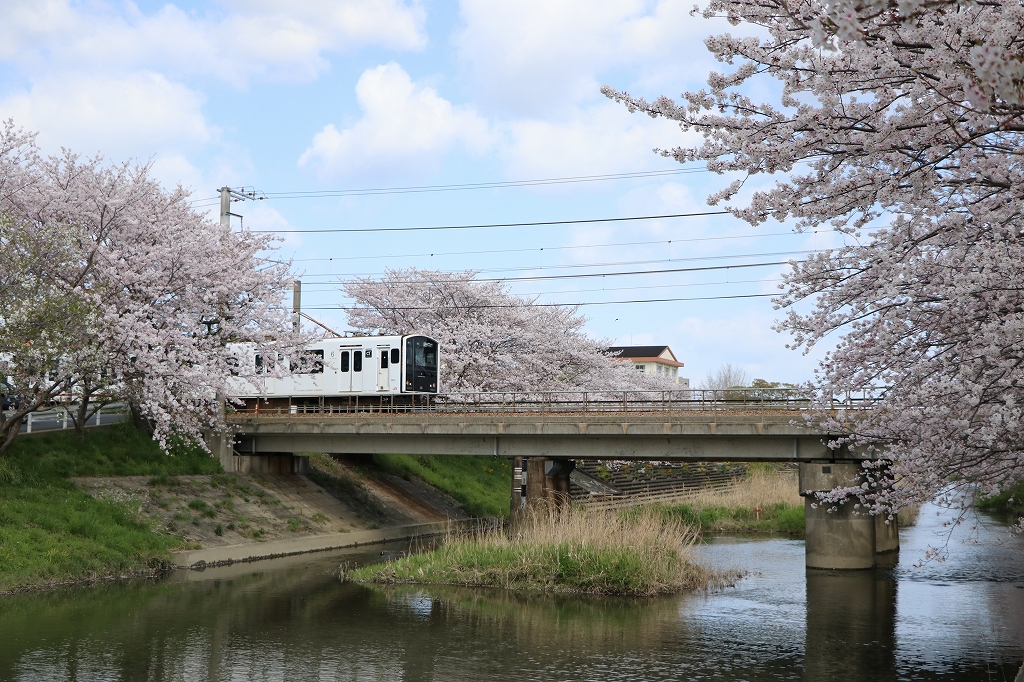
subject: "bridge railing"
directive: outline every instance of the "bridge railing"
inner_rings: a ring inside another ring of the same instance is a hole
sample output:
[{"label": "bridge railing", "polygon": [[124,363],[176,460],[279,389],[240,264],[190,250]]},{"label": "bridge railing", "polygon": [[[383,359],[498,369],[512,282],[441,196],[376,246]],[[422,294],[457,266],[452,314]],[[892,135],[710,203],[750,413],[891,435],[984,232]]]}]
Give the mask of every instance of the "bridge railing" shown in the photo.
[{"label": "bridge railing", "polygon": [[549,392],[490,392],[439,394],[434,400],[434,410],[444,412],[646,412],[692,410],[700,411],[717,410],[732,411],[755,410],[802,410],[825,407],[832,409],[862,409],[875,403],[877,398],[871,395],[834,397],[825,405],[816,402],[805,392],[794,389],[753,389],[655,391],[571,391]]},{"label": "bridge railing", "polygon": [[875,404],[879,396],[872,394],[852,395],[832,398],[823,404],[799,389],[743,388],[719,390],[635,391],[480,392],[465,392],[428,395],[396,396],[389,395],[307,399],[293,398],[291,404],[254,405],[246,408],[236,408],[234,412],[251,414],[310,415],[360,413],[397,413],[420,412],[449,413],[565,413],[713,411],[801,411],[813,409],[865,409]]}]

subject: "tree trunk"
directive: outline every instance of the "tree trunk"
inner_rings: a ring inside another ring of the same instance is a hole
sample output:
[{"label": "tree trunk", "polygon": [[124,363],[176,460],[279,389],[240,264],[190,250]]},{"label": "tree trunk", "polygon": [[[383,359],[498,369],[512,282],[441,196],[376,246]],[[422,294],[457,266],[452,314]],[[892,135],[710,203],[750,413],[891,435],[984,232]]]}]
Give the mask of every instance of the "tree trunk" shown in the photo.
[{"label": "tree trunk", "polygon": [[90,402],[90,393],[88,383],[84,388],[80,404],[77,411],[77,416],[73,419],[76,435],[78,439],[84,441],[85,437],[85,425],[89,416],[88,409]]},{"label": "tree trunk", "polygon": [[7,421],[3,421],[0,430],[0,459],[5,458],[13,446],[13,444],[20,431],[20,416]]},{"label": "tree trunk", "polygon": [[128,403],[132,420],[135,427],[138,431],[152,437],[154,430],[152,422],[145,416],[137,402],[131,399]]}]

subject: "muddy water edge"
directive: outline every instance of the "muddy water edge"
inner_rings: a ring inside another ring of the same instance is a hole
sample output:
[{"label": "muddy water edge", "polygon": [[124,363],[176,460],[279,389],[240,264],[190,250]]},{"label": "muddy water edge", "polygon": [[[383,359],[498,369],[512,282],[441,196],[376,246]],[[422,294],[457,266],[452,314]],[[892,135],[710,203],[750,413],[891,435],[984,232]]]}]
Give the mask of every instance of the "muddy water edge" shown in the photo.
[{"label": "muddy water edge", "polygon": [[[381,559],[381,546],[195,571],[182,571],[160,581],[141,580],[0,597],[0,680],[461,680],[506,679],[545,680],[1013,680],[1024,656],[1024,539],[1010,536],[1003,525],[983,517],[977,528],[961,527],[950,539],[948,560],[917,565],[927,548],[945,543],[942,510],[926,506],[916,527],[902,530],[902,553],[894,566],[847,573],[804,571],[802,540],[719,538],[699,549],[705,562],[751,572],[737,587],[713,594],[688,594],[640,600],[412,586],[385,588],[341,583],[336,572],[340,562],[364,564]],[[382,549],[404,551],[404,544]]]}]

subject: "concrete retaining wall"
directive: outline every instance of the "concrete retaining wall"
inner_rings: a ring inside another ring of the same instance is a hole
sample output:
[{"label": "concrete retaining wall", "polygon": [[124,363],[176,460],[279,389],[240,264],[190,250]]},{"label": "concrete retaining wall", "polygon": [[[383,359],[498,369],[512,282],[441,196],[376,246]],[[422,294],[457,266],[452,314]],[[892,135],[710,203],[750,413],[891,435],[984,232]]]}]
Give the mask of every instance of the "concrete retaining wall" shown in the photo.
[{"label": "concrete retaining wall", "polygon": [[282,540],[181,551],[172,553],[172,565],[181,568],[198,568],[286,556],[304,553],[336,549],[437,535],[453,530],[462,530],[482,525],[491,525],[489,520],[474,519],[467,522],[451,521],[407,525],[383,529],[330,534]]}]

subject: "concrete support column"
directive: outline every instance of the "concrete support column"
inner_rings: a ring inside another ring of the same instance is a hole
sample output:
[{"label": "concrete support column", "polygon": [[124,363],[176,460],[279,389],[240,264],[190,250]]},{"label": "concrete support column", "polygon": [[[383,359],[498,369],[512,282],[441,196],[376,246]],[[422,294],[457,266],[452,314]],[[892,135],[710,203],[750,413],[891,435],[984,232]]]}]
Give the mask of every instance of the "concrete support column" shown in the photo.
[{"label": "concrete support column", "polygon": [[875,550],[877,554],[881,554],[899,551],[900,547],[899,541],[898,522],[896,515],[886,523],[886,515],[883,514],[874,516],[875,522]]},{"label": "concrete support column", "polygon": [[570,475],[576,465],[574,460],[564,459],[551,459],[544,462],[545,484],[545,492],[547,497],[558,509],[568,509],[571,503],[570,490]]},{"label": "concrete support column", "polygon": [[568,508],[571,501],[569,490],[571,473],[575,468],[575,461],[566,459],[553,459],[542,457],[517,458],[513,458],[513,472],[510,505],[513,521],[522,510],[542,504],[550,504],[559,509]]},{"label": "concrete support column", "polygon": [[221,464],[224,471],[229,473],[235,471],[235,459],[232,446],[233,442],[233,437],[220,431],[209,431],[204,434],[204,440],[210,452],[212,457],[218,459]]},{"label": "concrete support column", "polygon": [[[854,513],[854,501],[847,501],[839,505],[818,504],[813,493],[841,487],[860,485],[862,467],[857,463],[833,463],[828,464],[801,464],[799,470],[800,494],[805,496],[805,554],[807,567],[821,569],[867,569],[875,566],[876,530],[876,519],[870,515]],[[839,506],[836,511],[828,511],[833,506]]]}]

